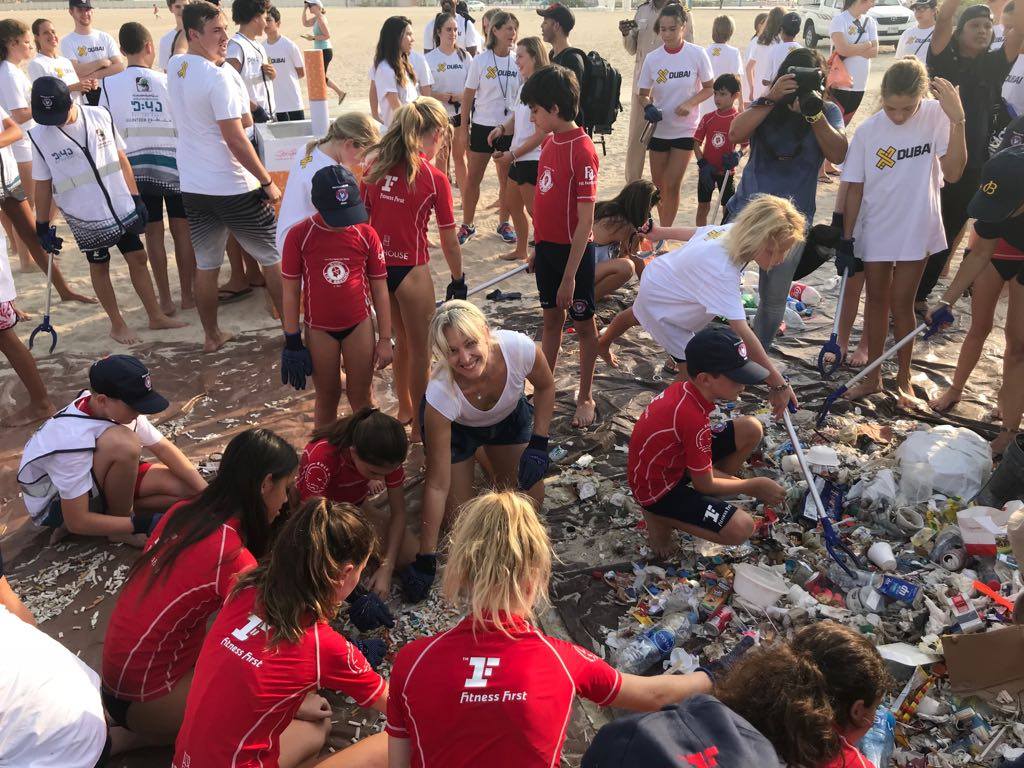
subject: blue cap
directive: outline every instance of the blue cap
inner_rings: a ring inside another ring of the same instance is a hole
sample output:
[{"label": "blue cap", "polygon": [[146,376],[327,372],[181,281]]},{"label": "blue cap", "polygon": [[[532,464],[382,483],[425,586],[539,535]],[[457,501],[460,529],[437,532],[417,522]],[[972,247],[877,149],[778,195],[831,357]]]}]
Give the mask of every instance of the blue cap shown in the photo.
[{"label": "blue cap", "polygon": [[92,363],[89,372],[90,389],[92,393],[101,394],[123,402],[131,408],[141,414],[154,414],[165,410],[169,404],[167,399],[152,389],[150,371],[136,358],[129,355],[112,355]]},{"label": "blue cap", "polygon": [[311,201],[326,223],[332,227],[344,227],[368,221],[368,216],[360,195],[358,183],[350,171],[341,165],[331,165],[323,168],[316,172],[312,180]]}]

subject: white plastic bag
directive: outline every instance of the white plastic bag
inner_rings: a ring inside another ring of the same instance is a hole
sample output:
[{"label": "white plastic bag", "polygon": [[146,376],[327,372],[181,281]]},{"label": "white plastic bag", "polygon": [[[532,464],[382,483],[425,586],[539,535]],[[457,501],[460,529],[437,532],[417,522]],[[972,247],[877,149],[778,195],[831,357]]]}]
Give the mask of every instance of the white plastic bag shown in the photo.
[{"label": "white plastic bag", "polygon": [[991,448],[986,440],[971,430],[950,425],[940,425],[912,433],[896,451],[900,465],[910,471],[910,465],[925,463],[930,465],[934,473],[932,485],[934,491],[968,500],[978,494],[991,473],[992,461]]}]

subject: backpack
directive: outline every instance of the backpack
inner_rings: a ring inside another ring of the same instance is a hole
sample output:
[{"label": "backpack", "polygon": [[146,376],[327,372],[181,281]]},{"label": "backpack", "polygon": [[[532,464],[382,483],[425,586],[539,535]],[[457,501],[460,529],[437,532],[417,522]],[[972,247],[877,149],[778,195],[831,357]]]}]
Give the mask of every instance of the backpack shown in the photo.
[{"label": "backpack", "polygon": [[611,132],[611,128],[622,108],[620,97],[622,78],[618,70],[613,67],[596,50],[585,55],[581,49],[572,49],[580,54],[584,62],[585,70],[581,90],[581,110],[584,120],[584,126],[589,134],[597,133],[606,134]]}]

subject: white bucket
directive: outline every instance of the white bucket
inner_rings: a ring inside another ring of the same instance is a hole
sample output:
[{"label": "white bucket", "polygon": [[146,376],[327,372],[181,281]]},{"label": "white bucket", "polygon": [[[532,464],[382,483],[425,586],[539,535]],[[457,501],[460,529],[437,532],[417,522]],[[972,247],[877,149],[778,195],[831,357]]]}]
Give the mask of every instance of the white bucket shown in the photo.
[{"label": "white bucket", "polygon": [[788,586],[782,578],[767,568],[747,563],[741,563],[734,566],[735,575],[733,587],[735,594],[760,607],[768,607],[776,604],[788,591]]}]

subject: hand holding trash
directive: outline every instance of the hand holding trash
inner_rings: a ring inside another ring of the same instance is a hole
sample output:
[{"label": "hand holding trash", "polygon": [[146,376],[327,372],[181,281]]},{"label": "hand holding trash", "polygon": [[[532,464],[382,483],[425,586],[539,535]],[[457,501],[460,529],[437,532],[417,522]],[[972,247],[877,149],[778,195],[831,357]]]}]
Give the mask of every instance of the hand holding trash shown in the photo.
[{"label": "hand holding trash", "polygon": [[786,493],[785,489],[779,483],[772,479],[767,477],[758,477],[747,480],[743,489],[743,493],[754,496],[758,500],[770,505],[777,505],[785,501]]},{"label": "hand holding trash", "polygon": [[648,103],[644,109],[644,116],[647,121],[651,123],[657,123],[663,120],[663,113],[652,103]]},{"label": "hand holding trash", "polygon": [[348,599],[350,605],[349,612],[349,617],[353,625],[363,633],[384,626],[389,628],[394,627],[395,622],[390,612],[379,596],[362,587],[358,587]]},{"label": "hand holding trash", "polygon": [[520,458],[518,472],[518,482],[519,490],[526,492],[538,482],[542,480],[548,469],[550,461],[548,453],[548,437],[533,434],[527,447]]},{"label": "hand holding trash", "polygon": [[427,597],[436,575],[437,554],[418,554],[413,562],[400,572],[399,576],[408,600],[413,603],[420,602]]}]

